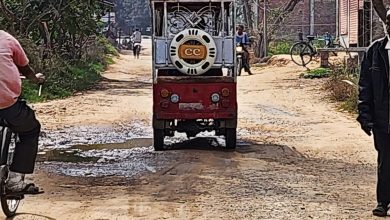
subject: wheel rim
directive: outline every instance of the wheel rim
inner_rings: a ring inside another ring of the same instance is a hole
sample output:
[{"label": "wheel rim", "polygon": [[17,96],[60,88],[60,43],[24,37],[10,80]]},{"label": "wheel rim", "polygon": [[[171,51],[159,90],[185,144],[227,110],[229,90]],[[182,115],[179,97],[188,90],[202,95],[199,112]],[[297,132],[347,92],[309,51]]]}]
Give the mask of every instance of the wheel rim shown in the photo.
[{"label": "wheel rim", "polygon": [[20,201],[21,200],[11,199],[6,199],[7,205],[8,207],[10,212],[15,212],[17,209],[19,205]]},{"label": "wheel rim", "polygon": [[295,64],[302,66],[304,66],[310,62],[312,58],[312,52],[310,48],[306,44],[302,43],[298,43],[292,47],[290,52],[292,60]]},{"label": "wheel rim", "polygon": [[5,188],[5,179],[3,179],[0,181],[1,195],[1,203],[4,214],[6,214],[8,218],[9,217],[14,215],[20,203],[20,199],[16,199],[12,198],[12,199],[6,197],[8,196],[4,193],[6,189]]}]

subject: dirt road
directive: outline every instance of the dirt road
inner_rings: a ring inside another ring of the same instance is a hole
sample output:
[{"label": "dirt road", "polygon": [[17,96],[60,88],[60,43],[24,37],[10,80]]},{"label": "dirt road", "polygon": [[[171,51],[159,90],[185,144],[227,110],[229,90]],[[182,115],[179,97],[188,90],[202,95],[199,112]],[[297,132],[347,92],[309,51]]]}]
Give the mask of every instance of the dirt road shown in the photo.
[{"label": "dirt road", "polygon": [[121,55],[104,76],[105,80],[94,90],[63,100],[33,105],[45,129],[41,151],[66,145],[75,149],[82,138],[88,135],[85,143],[104,142],[105,138],[144,138],[140,147],[133,143],[109,146],[116,149],[119,156],[109,151],[89,151],[106,155],[97,162],[54,160],[39,163],[34,180],[47,190],[43,196],[25,198],[15,219],[371,219],[371,209],[375,202],[375,152],[370,138],[363,135],[353,116],[338,111],[334,104],[327,102],[321,87],[322,81],[298,79],[302,69],[291,64],[281,66],[277,65],[254,69],[255,75],[239,77],[239,145],[235,152],[226,151],[219,147],[220,138],[198,138],[175,145],[173,149],[163,152],[153,152],[150,147],[151,137],[150,121],[152,104],[150,71],[151,57],[145,53],[141,60],[135,60],[130,56]]}]

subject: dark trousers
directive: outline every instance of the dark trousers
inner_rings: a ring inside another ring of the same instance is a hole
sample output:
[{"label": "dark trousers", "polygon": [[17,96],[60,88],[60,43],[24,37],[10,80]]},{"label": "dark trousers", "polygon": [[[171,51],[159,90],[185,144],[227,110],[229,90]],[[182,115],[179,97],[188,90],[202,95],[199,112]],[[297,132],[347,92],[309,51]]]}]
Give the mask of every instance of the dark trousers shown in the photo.
[{"label": "dark trousers", "polygon": [[377,193],[377,202],[390,203],[390,134],[385,133],[376,131],[374,131],[374,141],[375,147],[378,152],[378,170]]},{"label": "dark trousers", "polygon": [[4,109],[0,109],[0,118],[6,121],[8,127],[14,132],[18,134],[19,139],[16,144],[15,148],[13,161],[10,168],[11,171],[27,174],[31,174],[34,170],[35,162],[36,157],[38,148],[38,140],[40,132],[40,122],[36,119],[34,111],[23,101],[17,101],[14,105],[8,108]]},{"label": "dark trousers", "polygon": [[250,60],[250,56],[249,52],[246,47],[243,47],[243,52],[244,50],[243,57],[243,65],[245,72],[248,72],[249,74],[250,70],[250,66],[249,62]]},{"label": "dark trousers", "polygon": [[133,51],[134,57],[135,57],[139,54],[136,52],[140,50],[140,46],[138,44],[137,46],[133,46]]}]

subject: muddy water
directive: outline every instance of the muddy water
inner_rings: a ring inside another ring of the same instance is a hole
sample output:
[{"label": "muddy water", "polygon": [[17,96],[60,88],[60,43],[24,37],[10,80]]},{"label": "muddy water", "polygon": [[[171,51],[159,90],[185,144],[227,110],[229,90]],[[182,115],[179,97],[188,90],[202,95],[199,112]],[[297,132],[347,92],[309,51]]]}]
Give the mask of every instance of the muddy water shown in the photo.
[{"label": "muddy water", "polygon": [[52,172],[73,176],[109,176],[116,175],[129,177],[147,172],[155,172],[159,169],[163,169],[168,161],[162,153],[154,152],[152,146],[151,127],[140,122],[132,122],[127,125],[123,125],[114,127],[70,127],[63,130],[43,132],[40,143],[40,150],[37,157],[37,160],[42,168]]},{"label": "muddy water", "polygon": [[152,145],[153,139],[149,138],[134,138],[122,143],[95,144],[75,145],[69,148],[65,149],[56,149],[44,150],[38,153],[37,162],[51,161],[64,162],[71,162],[75,163],[80,162],[98,162],[100,158],[99,156],[100,152],[118,152],[118,150],[123,149],[123,150],[137,148],[148,147]]},{"label": "muddy water", "polygon": [[176,134],[175,137],[166,138],[165,142],[167,146],[168,151],[160,152],[155,152],[152,146],[153,145],[152,132],[150,126],[138,122],[134,122],[129,125],[125,125],[114,127],[70,127],[66,129],[58,131],[46,131],[41,138],[40,150],[37,159],[41,168],[51,172],[72,176],[94,177],[109,176],[115,176],[132,177],[149,173],[154,173],[165,169],[175,163],[180,155],[176,150],[192,148],[196,149],[221,150],[225,144],[224,138],[213,136],[213,132],[206,132],[199,134],[196,138],[188,139],[185,134]]}]

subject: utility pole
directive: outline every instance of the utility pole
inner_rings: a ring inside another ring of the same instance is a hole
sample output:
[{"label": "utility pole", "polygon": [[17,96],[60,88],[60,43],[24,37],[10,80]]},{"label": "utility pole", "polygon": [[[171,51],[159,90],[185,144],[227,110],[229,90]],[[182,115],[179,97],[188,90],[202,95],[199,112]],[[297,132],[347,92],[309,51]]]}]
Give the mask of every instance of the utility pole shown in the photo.
[{"label": "utility pole", "polygon": [[339,15],[340,17],[340,13],[339,9],[340,5],[339,0],[336,0],[336,30],[335,34],[336,36],[334,37],[338,38],[339,36],[339,20],[340,22],[339,18],[340,19]]},{"label": "utility pole", "polygon": [[314,35],[315,18],[315,0],[310,0],[310,35]]},{"label": "utility pole", "polygon": [[268,50],[267,45],[268,41],[267,36],[267,0],[264,0],[264,2],[263,9],[264,7],[263,15],[264,13],[263,20],[263,28],[264,28],[263,32],[263,36],[264,42],[263,41],[264,53],[264,57],[267,57]]}]

